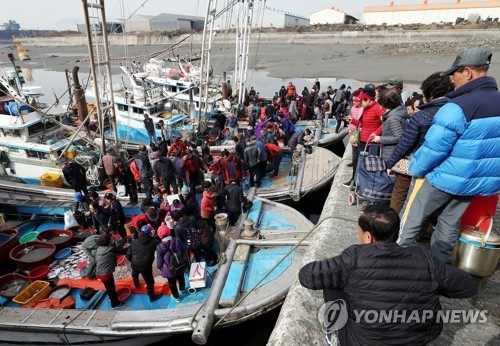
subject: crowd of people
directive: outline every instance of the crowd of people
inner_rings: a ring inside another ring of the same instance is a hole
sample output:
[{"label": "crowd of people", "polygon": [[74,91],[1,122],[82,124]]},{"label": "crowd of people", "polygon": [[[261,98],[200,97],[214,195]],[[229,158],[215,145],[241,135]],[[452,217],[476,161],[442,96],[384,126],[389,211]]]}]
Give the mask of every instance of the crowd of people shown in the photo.
[{"label": "crowd of people", "polygon": [[[341,303],[347,313],[346,324],[327,330],[327,338],[330,345],[404,344],[423,345],[438,337],[443,328],[443,321],[437,317],[441,307],[438,295],[454,298],[469,298],[477,293],[476,281],[465,272],[450,265],[452,251],[458,239],[461,218],[474,196],[495,196],[500,190],[500,132],[499,113],[500,95],[495,79],[487,75],[492,55],[488,48],[477,47],[461,52],[448,70],[432,74],[424,80],[421,86],[423,97],[416,93],[407,99],[402,93],[402,81],[395,79],[377,87],[370,84],[353,92],[353,107],[348,118],[353,146],[353,177],[360,170],[356,168],[360,152],[373,143],[382,150],[381,157],[387,169],[386,174],[396,176],[390,204],[370,203],[358,220],[358,235],[362,245],[352,245],[336,257],[310,263],[302,268],[299,275],[300,283],[307,288],[324,290],[325,302]],[[414,318],[406,320],[382,319],[371,321],[356,319],[360,311],[374,311],[405,319],[411,313]],[[419,246],[413,246],[419,235],[426,231],[430,223],[434,225],[429,251]],[[394,172],[402,159],[406,160],[406,173],[403,164]],[[353,188],[352,179],[344,185]]]}]

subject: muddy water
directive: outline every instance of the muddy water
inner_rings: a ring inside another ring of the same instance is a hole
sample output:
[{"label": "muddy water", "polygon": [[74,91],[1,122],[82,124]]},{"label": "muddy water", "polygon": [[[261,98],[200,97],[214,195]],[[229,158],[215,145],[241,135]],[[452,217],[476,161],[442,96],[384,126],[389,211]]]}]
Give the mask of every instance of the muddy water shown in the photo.
[{"label": "muddy water", "polygon": [[50,238],[43,240],[53,244],[57,244],[62,243],[68,240],[68,236],[66,235],[61,235],[59,236],[55,236],[57,237]]},{"label": "muddy water", "polygon": [[22,253],[18,254],[17,258],[22,261],[27,262],[33,262],[45,258],[50,255],[53,251],[51,248],[35,248],[30,250],[30,251],[26,253]]},{"label": "muddy water", "polygon": [[6,295],[14,296],[16,295],[26,288],[30,284],[29,281],[23,280],[19,280],[19,279],[7,283],[1,286],[0,288],[0,292],[1,292]]}]

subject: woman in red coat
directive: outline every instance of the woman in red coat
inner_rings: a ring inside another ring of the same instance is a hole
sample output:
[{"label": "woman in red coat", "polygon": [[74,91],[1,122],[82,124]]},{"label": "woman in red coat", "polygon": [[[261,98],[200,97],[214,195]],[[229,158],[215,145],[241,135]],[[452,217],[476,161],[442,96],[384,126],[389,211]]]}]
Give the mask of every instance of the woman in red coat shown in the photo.
[{"label": "woman in red coat", "polygon": [[213,186],[206,188],[203,192],[203,196],[201,202],[201,211],[200,213],[203,220],[207,222],[210,226],[212,232],[215,232],[215,223],[214,216],[217,209],[217,187]]},{"label": "woman in red coat", "polygon": [[353,175],[350,181],[342,184],[345,186],[350,187],[353,181],[358,161],[359,155],[365,148],[371,134],[380,135],[382,131],[382,116],[384,112],[380,106],[375,100],[375,89],[373,88],[365,87],[358,97],[361,101],[361,104],[363,108],[363,113],[360,119],[347,119],[350,123],[361,128],[360,135],[360,140],[358,146],[354,148],[353,157]]}]

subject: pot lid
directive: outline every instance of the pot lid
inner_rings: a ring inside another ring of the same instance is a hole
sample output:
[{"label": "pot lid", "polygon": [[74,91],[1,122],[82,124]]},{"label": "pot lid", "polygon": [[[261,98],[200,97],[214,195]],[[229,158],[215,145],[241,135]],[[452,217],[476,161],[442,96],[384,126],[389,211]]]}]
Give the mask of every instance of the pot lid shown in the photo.
[{"label": "pot lid", "polygon": [[[486,235],[486,231],[478,231],[475,227],[471,226],[466,226],[461,228],[461,232],[460,236],[470,241],[482,243]],[[492,230],[486,242],[489,245],[500,246],[500,236]]]}]

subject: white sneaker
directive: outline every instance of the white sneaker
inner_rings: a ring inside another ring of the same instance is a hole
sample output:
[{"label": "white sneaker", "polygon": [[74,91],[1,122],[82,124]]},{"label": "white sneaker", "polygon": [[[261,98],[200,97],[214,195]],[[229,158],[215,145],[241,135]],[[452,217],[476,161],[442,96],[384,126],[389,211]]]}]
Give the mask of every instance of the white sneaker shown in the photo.
[{"label": "white sneaker", "polygon": [[177,298],[173,297],[172,298],[175,302],[180,303],[181,301],[180,297]]},{"label": "white sneaker", "polygon": [[183,295],[184,296],[188,294],[188,290],[186,289],[185,289],[180,292],[182,296]]}]

